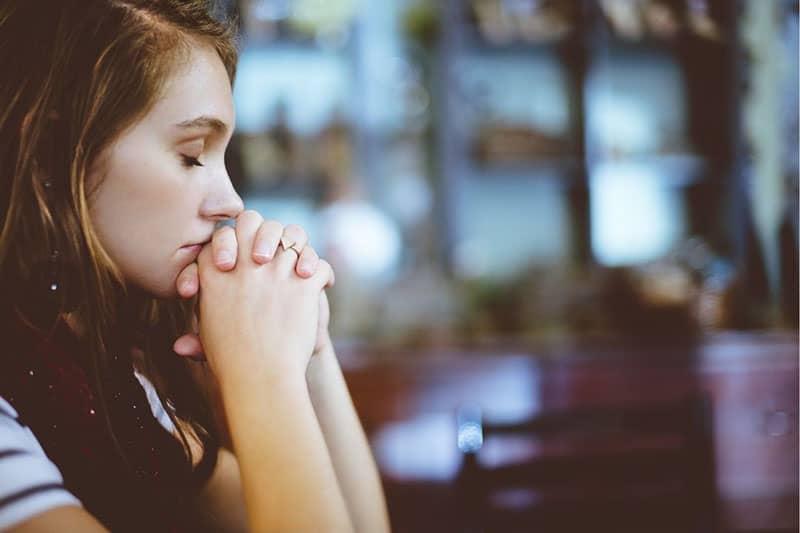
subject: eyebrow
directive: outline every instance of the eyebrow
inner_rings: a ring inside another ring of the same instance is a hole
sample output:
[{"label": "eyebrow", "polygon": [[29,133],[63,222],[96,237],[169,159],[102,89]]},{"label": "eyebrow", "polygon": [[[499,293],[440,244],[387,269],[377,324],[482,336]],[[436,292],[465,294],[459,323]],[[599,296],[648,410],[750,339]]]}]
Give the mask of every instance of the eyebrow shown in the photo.
[{"label": "eyebrow", "polygon": [[228,130],[228,126],[221,120],[215,117],[203,115],[203,116],[188,120],[175,124],[175,127],[182,129],[209,128],[220,134],[225,134]]}]

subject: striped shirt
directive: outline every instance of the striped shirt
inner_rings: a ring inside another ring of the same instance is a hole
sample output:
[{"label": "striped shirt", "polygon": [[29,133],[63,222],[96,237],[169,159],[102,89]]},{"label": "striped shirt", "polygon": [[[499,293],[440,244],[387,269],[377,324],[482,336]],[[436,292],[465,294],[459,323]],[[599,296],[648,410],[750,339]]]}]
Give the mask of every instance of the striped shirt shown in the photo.
[{"label": "striped shirt", "polygon": [[[62,476],[56,465],[50,461],[32,431],[22,423],[16,410],[4,399],[0,396],[0,531],[4,531],[48,510],[65,505],[74,505],[81,506],[81,502],[65,488]],[[160,402],[151,382],[142,374],[135,372],[146,393],[153,414],[168,431],[175,433],[175,428]]]}]

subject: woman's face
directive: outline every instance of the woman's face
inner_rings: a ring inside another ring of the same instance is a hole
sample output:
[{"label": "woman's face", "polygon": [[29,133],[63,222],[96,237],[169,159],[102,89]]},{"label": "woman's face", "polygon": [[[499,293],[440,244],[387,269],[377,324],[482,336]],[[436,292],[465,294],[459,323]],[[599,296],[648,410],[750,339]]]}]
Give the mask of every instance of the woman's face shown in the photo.
[{"label": "woman's face", "polygon": [[243,208],[242,201],[233,188],[224,164],[224,153],[234,126],[234,110],[230,84],[224,65],[213,48],[198,43],[193,45],[187,63],[176,71],[165,87],[161,98],[143,119],[122,133],[98,159],[98,173],[90,175],[90,187],[99,181],[99,185],[89,200],[92,222],[102,244],[127,280],[159,297],[176,297],[175,282],[178,274],[197,257],[201,247],[186,246],[209,241],[217,221],[236,217]]}]

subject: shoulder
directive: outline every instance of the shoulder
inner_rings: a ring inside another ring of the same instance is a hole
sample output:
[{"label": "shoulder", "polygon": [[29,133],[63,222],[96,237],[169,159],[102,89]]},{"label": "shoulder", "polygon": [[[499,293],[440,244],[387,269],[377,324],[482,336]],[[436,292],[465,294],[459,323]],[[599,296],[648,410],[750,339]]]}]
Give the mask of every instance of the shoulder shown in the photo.
[{"label": "shoulder", "polygon": [[4,399],[0,396],[0,531],[6,530],[36,515],[54,508],[67,505],[80,506],[80,501],[65,488],[60,471],[48,458],[33,433],[24,423],[15,409]]}]

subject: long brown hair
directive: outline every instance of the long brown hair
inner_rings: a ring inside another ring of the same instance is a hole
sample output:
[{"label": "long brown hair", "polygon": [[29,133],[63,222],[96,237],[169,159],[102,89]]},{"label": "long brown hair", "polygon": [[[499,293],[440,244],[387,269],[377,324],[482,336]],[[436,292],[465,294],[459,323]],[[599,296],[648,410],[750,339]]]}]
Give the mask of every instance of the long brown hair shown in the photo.
[{"label": "long brown hair", "polygon": [[[170,73],[188,56],[192,39],[207,43],[217,51],[233,84],[237,59],[236,22],[214,18],[210,0],[0,0],[0,247],[0,330],[16,315],[45,332],[66,313],[73,313],[85,328],[81,336],[88,369],[102,405],[107,405],[107,376],[110,356],[129,352],[134,345],[144,351],[147,371],[158,377],[157,392],[179,433],[191,462],[188,440],[177,419],[186,422],[205,443],[218,441],[208,405],[183,364],[171,350],[173,340],[189,328],[191,305],[175,300],[159,300],[129,286],[100,243],[89,219],[89,176],[100,155],[128,127],[140,120],[157,100]],[[109,429],[123,458],[107,409],[103,409]]]}]

